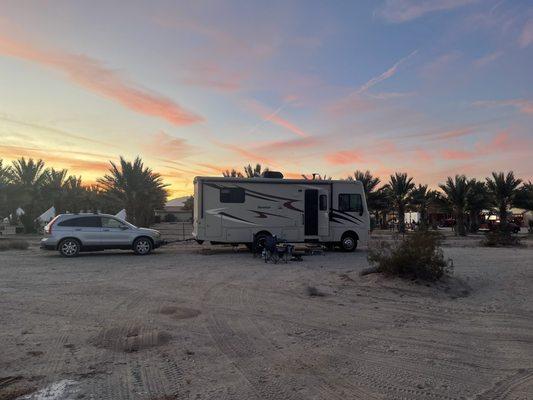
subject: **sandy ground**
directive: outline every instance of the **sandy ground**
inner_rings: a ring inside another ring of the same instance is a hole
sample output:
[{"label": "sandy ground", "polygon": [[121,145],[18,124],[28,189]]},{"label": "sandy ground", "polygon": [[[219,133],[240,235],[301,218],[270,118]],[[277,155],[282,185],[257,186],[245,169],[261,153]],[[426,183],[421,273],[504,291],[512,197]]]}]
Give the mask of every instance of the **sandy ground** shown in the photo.
[{"label": "sandy ground", "polygon": [[[445,247],[445,254],[455,261],[455,278],[436,287],[384,278],[377,275],[358,277],[358,272],[367,265],[364,249],[352,254],[334,253],[305,257],[303,262],[271,265],[246,253],[228,249],[201,251],[195,246],[176,245],[158,250],[153,256],[139,257],[126,252],[87,253],[76,259],[63,259],[54,252],[42,252],[33,246],[30,250],[0,252],[0,399],[19,397],[25,399],[467,399],[533,399],[533,248],[499,249],[472,247]],[[307,286],[316,287],[324,296],[309,297]]]}]

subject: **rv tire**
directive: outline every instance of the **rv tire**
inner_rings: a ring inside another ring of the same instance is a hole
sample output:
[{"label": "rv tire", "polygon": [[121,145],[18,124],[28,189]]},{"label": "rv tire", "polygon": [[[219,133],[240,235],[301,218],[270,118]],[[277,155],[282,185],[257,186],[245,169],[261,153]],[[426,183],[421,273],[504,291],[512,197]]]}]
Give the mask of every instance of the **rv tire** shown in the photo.
[{"label": "rv tire", "polygon": [[343,252],[352,252],[356,250],[357,246],[357,240],[355,236],[349,233],[344,235],[341,239],[340,246]]}]

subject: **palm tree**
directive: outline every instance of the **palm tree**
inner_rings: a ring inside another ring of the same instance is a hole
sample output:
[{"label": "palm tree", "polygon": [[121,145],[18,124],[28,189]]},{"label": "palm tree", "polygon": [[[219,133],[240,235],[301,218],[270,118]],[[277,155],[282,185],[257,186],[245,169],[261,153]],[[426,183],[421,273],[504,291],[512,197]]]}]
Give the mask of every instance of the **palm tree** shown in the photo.
[{"label": "palm tree", "polygon": [[[392,197],[389,189],[386,185],[376,191],[372,192],[373,209],[376,214],[376,220],[381,222],[380,223],[381,228],[386,228],[387,215],[393,207],[391,199]],[[381,212],[381,219],[379,216]]]},{"label": "palm tree", "polygon": [[267,172],[269,171],[268,167],[264,169],[263,170],[261,164],[257,163],[253,168],[250,164],[244,167],[244,171],[247,178],[251,178],[260,177],[262,176],[262,173]]},{"label": "palm tree", "polygon": [[357,170],[353,173],[353,177],[348,175],[347,180],[352,181],[356,180],[362,183],[366,198],[368,208],[370,212],[374,212],[377,214],[375,216],[376,222],[379,218],[379,213],[376,209],[377,194],[376,188],[380,182],[380,178],[373,176],[369,170],[363,171]]},{"label": "palm tree", "polygon": [[455,178],[448,177],[445,184],[440,184],[439,186],[444,192],[447,201],[451,207],[454,213],[456,221],[455,228],[456,233],[462,236],[466,235],[464,219],[465,210],[467,205],[467,197],[470,187],[465,175],[456,175]]},{"label": "palm tree", "polygon": [[126,214],[129,220],[133,223],[142,226],[147,226],[153,221],[155,209],[164,207],[168,195],[160,174],[154,172],[149,168],[144,166],[142,159],[138,156],[133,162],[129,162],[120,156],[120,166],[110,161],[111,167],[108,174],[98,180],[107,196],[118,203],[126,210]]},{"label": "palm tree", "polygon": [[227,170],[222,172],[222,175],[225,177],[233,177],[242,178],[243,176],[243,174],[242,173],[237,171],[234,169],[230,170],[232,171]]},{"label": "palm tree", "polygon": [[303,174],[301,175],[303,179],[308,180],[330,180],[332,179],[331,176],[327,176],[327,174],[312,173],[311,177],[307,176],[309,175]]},{"label": "palm tree", "polygon": [[500,223],[503,228],[507,223],[507,216],[508,210],[512,205],[518,191],[517,189],[522,181],[522,180],[514,177],[513,171],[509,171],[506,176],[503,172],[492,172],[492,179],[487,177],[487,187],[490,194],[491,194],[493,203],[498,209],[500,217]]},{"label": "palm tree", "polygon": [[479,215],[483,210],[488,208],[490,204],[490,197],[484,182],[473,179],[472,178],[468,183],[470,188],[467,193],[466,204],[466,210],[469,215],[469,231],[472,233],[476,232],[479,228]]},{"label": "palm tree", "polygon": [[69,171],[65,169],[59,170],[52,168],[47,171],[46,177],[43,183],[43,195],[44,199],[54,206],[56,214],[61,213],[65,211],[64,205],[65,189],[65,185],[68,172]]},{"label": "palm tree", "polygon": [[13,198],[9,193],[12,188],[11,183],[11,168],[8,166],[3,167],[3,161],[4,160],[0,159],[0,218],[9,215],[12,211],[9,200]]},{"label": "palm tree", "polygon": [[514,200],[514,206],[521,208],[528,210],[533,210],[533,183],[530,181],[523,183],[521,187],[519,188]]},{"label": "palm tree", "polygon": [[437,192],[433,190],[428,190],[428,185],[420,184],[412,190],[409,201],[410,203],[420,215],[420,221],[419,226],[421,230],[427,230],[428,226],[428,210],[431,205],[435,202],[437,196]]},{"label": "palm tree", "polygon": [[408,177],[407,173],[396,173],[390,176],[389,182],[386,186],[390,196],[391,202],[398,214],[399,226],[399,233],[405,233],[405,212],[409,199],[410,194],[415,185],[412,177]]},{"label": "palm tree", "polygon": [[42,196],[42,188],[47,176],[47,171],[45,167],[45,163],[40,159],[35,162],[31,157],[27,160],[23,157],[12,162],[11,173],[11,179],[14,186],[14,196],[20,201],[18,205],[24,210],[24,214],[20,218],[26,233],[34,232],[36,228],[35,221],[40,212],[44,211],[41,200]]},{"label": "palm tree", "polygon": [[78,177],[70,175],[65,181],[64,186],[64,203],[63,205],[65,209],[70,212],[75,212],[88,211],[85,203],[84,202],[86,189],[83,185],[81,176]]},{"label": "palm tree", "polygon": [[364,190],[367,195],[375,190],[378,184],[381,182],[379,177],[374,177],[369,170],[364,171],[356,170],[353,174],[353,176],[348,176],[347,180],[351,181],[355,180],[360,181],[363,185]]}]

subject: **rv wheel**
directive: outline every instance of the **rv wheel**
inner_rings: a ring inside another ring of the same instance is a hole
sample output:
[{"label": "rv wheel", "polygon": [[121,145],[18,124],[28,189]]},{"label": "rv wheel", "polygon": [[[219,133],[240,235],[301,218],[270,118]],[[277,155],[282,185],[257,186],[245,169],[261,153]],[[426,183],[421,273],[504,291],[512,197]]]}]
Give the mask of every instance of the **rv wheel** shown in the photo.
[{"label": "rv wheel", "polygon": [[253,251],[257,253],[260,253],[263,249],[264,248],[267,237],[272,236],[268,233],[266,232],[262,232],[255,235],[254,242],[252,245]]},{"label": "rv wheel", "polygon": [[347,234],[342,237],[340,245],[341,245],[342,250],[346,252],[350,252],[354,251],[357,247],[357,241],[355,237],[349,234]]}]

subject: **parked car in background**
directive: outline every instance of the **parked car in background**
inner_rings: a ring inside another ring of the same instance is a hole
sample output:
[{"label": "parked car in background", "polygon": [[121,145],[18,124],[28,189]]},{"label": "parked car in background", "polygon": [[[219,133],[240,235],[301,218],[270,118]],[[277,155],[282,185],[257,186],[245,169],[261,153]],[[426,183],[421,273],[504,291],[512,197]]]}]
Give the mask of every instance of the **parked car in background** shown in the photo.
[{"label": "parked car in background", "polygon": [[[499,229],[500,227],[500,221],[498,220],[496,221],[489,221],[481,224],[479,230],[481,232],[495,231]],[[520,231],[520,226],[517,224],[513,222],[507,222],[507,227],[509,231],[516,234]]]},{"label": "parked car in background", "polygon": [[41,241],[41,248],[47,250],[56,250],[66,257],[78,256],[79,252],[112,249],[132,250],[139,255],[149,254],[154,249],[160,247],[163,242],[160,233],[156,230],[137,227],[115,216],[104,214],[59,214],[44,228],[45,236]]}]

